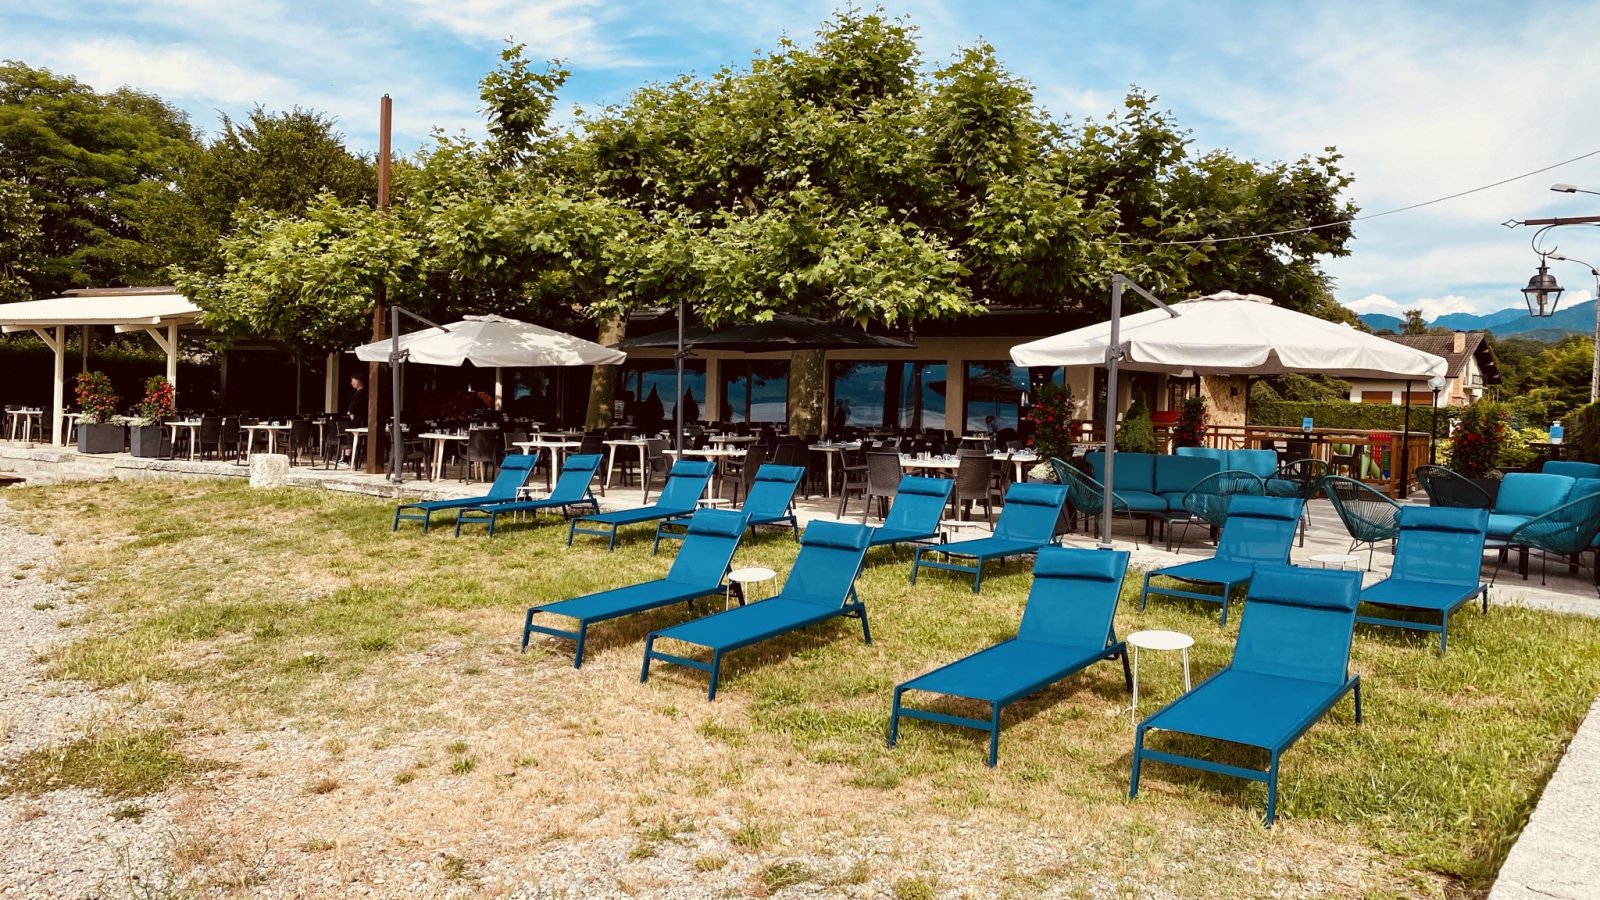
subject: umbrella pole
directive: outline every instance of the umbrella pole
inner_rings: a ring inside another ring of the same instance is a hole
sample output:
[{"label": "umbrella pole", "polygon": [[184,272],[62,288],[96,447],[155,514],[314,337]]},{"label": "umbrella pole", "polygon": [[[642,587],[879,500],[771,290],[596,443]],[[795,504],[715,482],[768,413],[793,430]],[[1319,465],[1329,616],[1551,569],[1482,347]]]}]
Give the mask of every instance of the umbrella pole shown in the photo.
[{"label": "umbrella pole", "polygon": [[[403,462],[401,424],[401,367],[405,357],[401,354],[399,342],[401,308],[397,305],[391,305],[391,361],[390,365],[391,379],[392,417],[390,429],[392,440],[390,460],[390,480],[397,484],[401,483],[403,478]],[[369,439],[377,437],[373,435]]]},{"label": "umbrella pole", "polygon": [[676,376],[675,429],[674,448],[678,451],[680,460],[684,449],[684,381],[685,303],[680,296],[677,313],[678,324],[677,341],[675,356]]},{"label": "umbrella pole", "polygon": [[1120,339],[1120,322],[1123,276],[1113,275],[1111,309],[1111,326],[1109,342],[1106,352],[1107,394],[1105,409],[1105,420],[1104,477],[1101,520],[1102,534],[1098,549],[1113,550],[1112,537],[1113,481],[1115,445],[1118,362],[1121,356]]},{"label": "umbrella pole", "polygon": [[1409,454],[1409,442],[1411,406],[1410,399],[1412,382],[1407,379],[1404,383],[1404,394],[1403,433],[1400,440],[1400,451],[1398,455],[1398,466],[1400,482],[1399,493],[1401,499],[1406,499],[1408,495],[1409,474],[1408,470]]}]

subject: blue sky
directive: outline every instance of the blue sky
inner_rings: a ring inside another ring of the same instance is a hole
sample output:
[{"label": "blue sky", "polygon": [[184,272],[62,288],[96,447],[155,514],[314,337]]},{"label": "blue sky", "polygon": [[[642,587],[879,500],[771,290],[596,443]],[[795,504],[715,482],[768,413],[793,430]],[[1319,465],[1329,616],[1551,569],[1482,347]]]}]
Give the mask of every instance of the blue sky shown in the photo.
[{"label": "blue sky", "polygon": [[[1013,72],[1028,79],[1049,112],[1078,119],[1110,113],[1132,83],[1156,95],[1194,134],[1196,149],[1220,147],[1263,161],[1295,158],[1337,145],[1357,179],[1349,195],[1367,212],[1391,209],[1500,180],[1600,148],[1600,82],[1592,77],[1600,3],[1489,3],[1093,2],[884,0],[884,10],[918,25],[926,63],[937,64],[978,40],[988,40]],[[274,110],[298,105],[332,113],[355,148],[375,147],[378,96],[395,97],[397,150],[421,147],[432,128],[480,133],[476,81],[495,64],[506,37],[528,45],[532,57],[560,57],[574,72],[563,95],[567,105],[619,103],[638,84],[745,62],[784,34],[804,42],[839,5],[834,2],[592,2],[588,0],[410,0],[65,2],[0,0],[0,56],[69,73],[102,90],[126,84],[157,93],[190,112],[197,127],[215,129],[219,111],[239,117],[258,102]],[[1600,191],[1599,156],[1473,196],[1358,225],[1352,256],[1329,262],[1340,300],[1362,311],[1486,312],[1516,304],[1535,263],[1526,231],[1500,227],[1507,218],[1600,213],[1600,198],[1552,194],[1547,187],[1560,180]],[[1600,231],[1574,228],[1554,241],[1568,255],[1600,263]],[[1588,274],[1573,264],[1555,264],[1572,300],[1588,299]]]}]

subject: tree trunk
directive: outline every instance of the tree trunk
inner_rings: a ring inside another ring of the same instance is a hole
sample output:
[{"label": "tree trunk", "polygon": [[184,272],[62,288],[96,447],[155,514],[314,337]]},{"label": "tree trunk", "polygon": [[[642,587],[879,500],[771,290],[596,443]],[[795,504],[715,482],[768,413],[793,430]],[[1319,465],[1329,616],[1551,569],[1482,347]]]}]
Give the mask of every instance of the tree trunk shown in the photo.
[{"label": "tree trunk", "polygon": [[825,434],[827,381],[826,350],[797,350],[793,352],[788,381],[788,421],[790,434],[803,436]]},{"label": "tree trunk", "polygon": [[[591,382],[591,390],[584,428],[591,431],[609,428],[613,423],[613,407],[618,374],[618,365],[599,365],[594,367]],[[618,314],[602,323],[599,330],[598,343],[608,345],[618,342],[626,336],[626,315]]]}]

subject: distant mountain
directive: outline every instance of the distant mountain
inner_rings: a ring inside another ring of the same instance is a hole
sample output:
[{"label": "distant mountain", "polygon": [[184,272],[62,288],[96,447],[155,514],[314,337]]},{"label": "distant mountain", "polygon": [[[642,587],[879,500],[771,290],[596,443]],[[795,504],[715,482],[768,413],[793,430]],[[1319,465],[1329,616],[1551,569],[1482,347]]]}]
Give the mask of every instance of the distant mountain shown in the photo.
[{"label": "distant mountain", "polygon": [[[1559,308],[1555,315],[1547,318],[1535,318],[1529,315],[1525,307],[1513,307],[1482,315],[1463,313],[1446,314],[1428,323],[1430,327],[1445,327],[1460,331],[1487,330],[1498,336],[1523,336],[1548,342],[1573,333],[1594,334],[1597,301],[1591,300],[1573,306]],[[1358,317],[1373,330],[1388,329],[1399,332],[1402,320],[1392,315],[1373,313]]]}]

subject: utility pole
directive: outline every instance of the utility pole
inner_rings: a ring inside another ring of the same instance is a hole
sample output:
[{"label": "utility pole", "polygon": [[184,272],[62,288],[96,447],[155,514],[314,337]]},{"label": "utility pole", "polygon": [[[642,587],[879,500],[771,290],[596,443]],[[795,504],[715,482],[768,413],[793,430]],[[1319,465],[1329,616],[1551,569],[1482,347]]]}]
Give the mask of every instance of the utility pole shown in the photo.
[{"label": "utility pole", "polygon": [[[367,383],[367,432],[365,469],[370,474],[379,474],[381,427],[379,393],[383,363],[370,362]],[[392,113],[392,100],[386,93],[380,101],[380,130],[379,134],[377,208],[380,213],[388,211],[390,172],[390,144]],[[386,281],[381,279],[375,288],[372,342],[384,340],[386,293]]]}]

